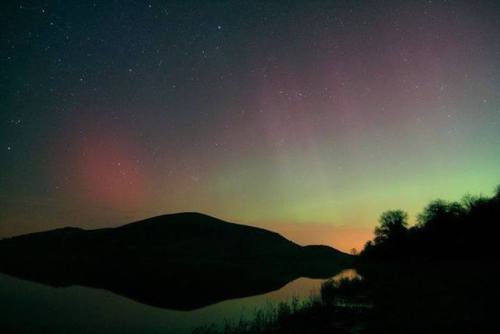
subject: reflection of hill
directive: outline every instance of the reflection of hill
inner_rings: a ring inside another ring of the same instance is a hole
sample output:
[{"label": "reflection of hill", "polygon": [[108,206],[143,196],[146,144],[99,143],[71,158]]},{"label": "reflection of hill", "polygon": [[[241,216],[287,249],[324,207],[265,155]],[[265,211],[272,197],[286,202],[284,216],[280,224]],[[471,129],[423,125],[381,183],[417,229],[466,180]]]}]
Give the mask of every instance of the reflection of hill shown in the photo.
[{"label": "reflection of hill", "polygon": [[186,310],[196,308],[227,299],[247,296],[273,290],[300,276],[317,277],[326,277],[334,274],[351,261],[349,256],[332,248],[324,246],[300,246],[273,232],[253,227],[225,222],[215,218],[196,213],[183,213],[156,217],[115,228],[92,230],[84,230],[76,228],[67,228],[21,236],[0,241],[0,271],[16,276],[57,286],[82,285],[106,289],[142,302],[161,307]]}]

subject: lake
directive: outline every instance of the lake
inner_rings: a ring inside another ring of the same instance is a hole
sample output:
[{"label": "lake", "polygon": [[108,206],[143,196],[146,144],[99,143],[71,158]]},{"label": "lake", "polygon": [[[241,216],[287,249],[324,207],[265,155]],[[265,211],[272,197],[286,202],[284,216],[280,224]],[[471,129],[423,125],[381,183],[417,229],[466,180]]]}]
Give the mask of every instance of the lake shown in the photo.
[{"label": "lake", "polygon": [[[179,333],[190,333],[194,327],[213,324],[221,325],[226,321],[237,321],[242,318],[252,318],[256,310],[265,308],[282,301],[290,300],[295,297],[302,301],[319,293],[319,288],[324,279],[299,278],[274,291],[259,295],[224,301],[191,311],[178,311],[159,308],[140,303],[107,291],[79,286],[56,288],[0,274],[0,330],[15,330],[21,333]],[[336,275],[334,279],[357,276],[356,270],[347,269]]]}]

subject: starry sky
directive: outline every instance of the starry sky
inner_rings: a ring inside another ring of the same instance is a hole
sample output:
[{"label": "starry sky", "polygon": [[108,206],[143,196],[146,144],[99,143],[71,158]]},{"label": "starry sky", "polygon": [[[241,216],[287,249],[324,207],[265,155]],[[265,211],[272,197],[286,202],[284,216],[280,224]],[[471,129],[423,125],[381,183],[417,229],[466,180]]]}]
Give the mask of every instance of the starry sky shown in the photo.
[{"label": "starry sky", "polygon": [[346,250],[359,248],[371,237],[379,215],[386,209],[406,209],[413,218],[431,199],[457,200],[466,193],[490,195],[500,180],[500,6],[494,1],[144,1],[5,1],[0,6],[0,237],[72,225],[87,228],[115,226],[154,215],[183,211],[198,211],[228,220],[272,229],[301,244],[324,243]]}]

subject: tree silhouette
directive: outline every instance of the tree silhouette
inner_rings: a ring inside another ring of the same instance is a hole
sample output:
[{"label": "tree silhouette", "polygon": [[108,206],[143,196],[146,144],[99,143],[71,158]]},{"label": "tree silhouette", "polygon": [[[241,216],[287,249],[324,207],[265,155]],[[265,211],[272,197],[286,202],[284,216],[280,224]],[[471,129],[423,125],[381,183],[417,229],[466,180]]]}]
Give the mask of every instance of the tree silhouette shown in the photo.
[{"label": "tree silhouette", "polygon": [[499,201],[500,201],[500,185],[498,185],[495,190],[495,192],[493,198],[494,200]]},{"label": "tree silhouette", "polygon": [[379,219],[380,226],[376,227],[375,232],[375,244],[379,244],[390,241],[394,241],[402,239],[406,235],[408,222],[407,221],[408,217],[407,213],[401,210],[390,210],[383,213]]},{"label": "tree silhouette", "polygon": [[500,253],[500,247],[497,239],[500,232],[499,218],[500,214],[500,186],[497,186],[492,197],[465,195],[460,202],[449,202],[442,200],[435,200],[429,203],[417,217],[418,224],[407,229],[407,215],[404,211],[398,210],[387,211],[382,214],[379,220],[380,225],[376,227],[374,241],[366,243],[361,255],[368,258],[387,259],[405,258],[433,260],[457,258],[497,258]]},{"label": "tree silhouette", "polygon": [[[466,208],[461,204],[456,202],[448,203],[442,200],[435,200],[430,203],[417,218],[418,222],[421,227],[430,228],[447,228],[446,225],[454,223],[463,216],[466,212]],[[478,200],[470,197],[468,205],[474,205],[472,204]]]}]

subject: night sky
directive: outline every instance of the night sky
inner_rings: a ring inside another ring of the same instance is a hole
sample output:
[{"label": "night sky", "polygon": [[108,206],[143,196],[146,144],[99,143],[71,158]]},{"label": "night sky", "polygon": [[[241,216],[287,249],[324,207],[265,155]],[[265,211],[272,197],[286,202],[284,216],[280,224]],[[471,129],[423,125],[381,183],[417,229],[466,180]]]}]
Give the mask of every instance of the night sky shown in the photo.
[{"label": "night sky", "polygon": [[0,6],[0,237],[71,225],[89,228],[115,226],[150,216],[181,211],[199,211],[224,219],[273,229],[300,243],[324,243],[346,250],[364,245],[383,210],[401,208],[414,217],[431,199],[458,200],[465,193],[490,195],[500,180],[500,8],[496,1],[325,1],[297,2],[231,1],[4,1]]}]

